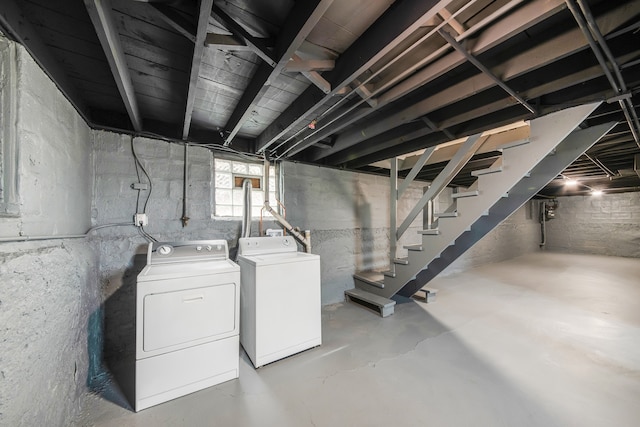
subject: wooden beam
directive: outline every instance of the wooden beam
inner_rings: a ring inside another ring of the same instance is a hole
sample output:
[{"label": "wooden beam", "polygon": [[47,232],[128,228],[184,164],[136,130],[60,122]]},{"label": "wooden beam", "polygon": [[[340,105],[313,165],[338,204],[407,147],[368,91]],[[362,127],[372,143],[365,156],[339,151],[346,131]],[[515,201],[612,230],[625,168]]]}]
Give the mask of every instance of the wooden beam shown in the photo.
[{"label": "wooden beam", "polygon": [[458,35],[463,34],[466,30],[464,26],[458,22],[446,8],[442,8],[438,13],[444,20],[449,20],[449,24],[451,28],[452,28],[456,31]]},{"label": "wooden beam", "polygon": [[236,36],[242,39],[247,46],[251,47],[256,54],[272,67],[275,67],[277,63],[274,54],[262,41],[263,40],[253,36],[221,9],[214,5],[211,13],[214,18],[219,21],[231,32]]},{"label": "wooden beam", "polygon": [[110,0],[84,0],[85,5],[101,44],[108,62],[115,81],[134,129],[137,131],[142,131],[142,120],[139,111],[129,71],[120,42],[119,34],[112,19],[112,9]]},{"label": "wooden beam", "polygon": [[[302,65],[299,72],[326,94],[330,92],[331,88],[330,83],[321,76],[317,71],[305,69]],[[292,63],[292,62],[300,64],[303,62],[301,58],[294,54],[291,59],[285,67],[285,70],[288,65]],[[335,61],[328,61],[333,63]]]},{"label": "wooden beam", "polygon": [[427,21],[435,16],[439,10],[451,3],[451,0],[406,0],[401,2],[397,2],[370,26],[336,61],[336,68],[323,77],[332,85],[330,94],[325,94],[314,86],[307,89],[273,122],[258,136],[257,141],[256,151],[261,152],[267,149],[281,137],[304,121],[326,103],[332,97],[377,62],[387,55],[415,32]]},{"label": "wooden beam", "polygon": [[288,16],[276,41],[276,49],[277,63],[273,68],[262,62],[253,76],[249,84],[225,126],[228,135],[225,144],[229,145],[250,115],[255,106],[268,89],[271,82],[278,77],[296,51],[302,44],[308,35],[315,27],[334,0],[306,0],[296,2]]},{"label": "wooden beam", "polygon": [[150,6],[157,12],[159,17],[172,27],[175,30],[190,40],[195,43],[196,37],[196,27],[179,13],[174,9],[166,5],[158,3],[150,3]]},{"label": "wooden beam", "polygon": [[8,37],[23,45],[36,62],[51,79],[87,123],[90,123],[90,116],[88,108],[58,60],[53,56],[52,51],[43,41],[40,35],[29,21],[20,8],[14,0],[3,0],[0,9],[0,28],[5,32]]},{"label": "wooden beam", "polygon": [[294,55],[284,68],[285,72],[325,71],[331,71],[335,66],[335,60],[303,60],[298,55]]},{"label": "wooden beam", "polygon": [[[240,51],[254,51],[253,47],[249,46],[240,38],[236,36],[211,33],[208,33],[205,39],[205,45],[216,49]],[[269,48],[273,48],[274,44],[273,39],[262,38],[256,38]]]},{"label": "wooden beam", "polygon": [[209,19],[213,5],[213,0],[200,0],[197,28],[191,67],[184,121],[182,135],[183,140],[188,138],[191,123],[197,88],[197,84],[205,46],[204,41],[206,37]]}]

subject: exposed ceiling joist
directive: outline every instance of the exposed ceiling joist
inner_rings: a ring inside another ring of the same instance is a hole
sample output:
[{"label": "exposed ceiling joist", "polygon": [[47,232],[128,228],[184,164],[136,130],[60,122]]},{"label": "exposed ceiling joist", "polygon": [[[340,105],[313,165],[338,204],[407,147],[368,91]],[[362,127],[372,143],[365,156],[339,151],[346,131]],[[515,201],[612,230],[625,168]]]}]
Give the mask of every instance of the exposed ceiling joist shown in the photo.
[{"label": "exposed ceiling joist", "polygon": [[[313,69],[314,65],[310,63],[310,61],[303,61],[300,57],[294,54],[289,62],[285,67],[285,70],[290,71],[288,68],[292,62],[296,64],[299,71],[302,75],[306,77],[309,81],[315,85],[325,93],[329,93],[331,90],[330,83],[323,78],[317,71],[318,70]],[[325,61],[333,64],[329,65],[329,69],[333,69],[335,62],[334,60]],[[305,62],[308,64],[303,64],[303,62]],[[320,64],[317,66],[321,66]]]},{"label": "exposed ceiling joist", "polygon": [[452,2],[448,0],[437,1],[433,0],[406,0],[389,9],[354,43],[336,60],[336,68],[323,77],[331,84],[331,93],[325,94],[313,85],[302,94],[257,138],[256,151],[261,152],[268,148],[282,136],[304,121],[308,115],[312,114],[326,103],[336,93],[356,79],[366,70],[394,49],[422,25],[426,21],[434,17],[438,11]]},{"label": "exposed ceiling joist", "polygon": [[193,110],[195,102],[197,84],[205,46],[204,41],[206,37],[209,19],[213,5],[213,0],[200,0],[196,36],[191,66],[186,107],[182,135],[182,139],[187,139],[191,125]]},{"label": "exposed ceiling joist", "polygon": [[[218,49],[224,50],[247,51],[254,52],[254,48],[248,45],[241,39],[233,35],[225,35],[212,33],[208,33],[205,39],[205,43],[208,47]],[[273,39],[259,38],[259,39],[263,45],[269,48],[273,48],[274,44]]]},{"label": "exposed ceiling joist", "polygon": [[283,71],[288,72],[323,71],[329,71],[335,68],[335,60],[304,60],[298,56],[294,55],[285,66]]},{"label": "exposed ceiling joist", "polygon": [[[371,112],[399,99],[414,90],[439,77],[464,63],[466,59],[460,52],[454,51],[445,55],[447,49],[446,45],[425,57],[420,63],[424,68],[409,77],[411,68],[405,71],[401,71],[398,76],[386,82],[379,83],[373,89],[373,93],[383,93],[377,99],[375,107]],[[471,46],[470,53],[478,55],[507,40],[515,34],[522,32],[536,23],[563,10],[565,6],[563,0],[537,0],[526,4],[503,20],[496,22],[494,26],[488,28],[480,34]],[[313,135],[307,135],[304,142],[290,152],[288,156],[293,156],[327,136],[331,133],[339,131],[363,118],[352,115],[345,116],[327,120],[331,125]],[[491,21],[484,19],[480,22],[455,39],[461,40],[479,31],[482,26],[488,25]],[[493,13],[488,18],[497,19],[511,9],[505,6]],[[330,154],[326,152],[324,156],[316,156],[313,160],[318,160]],[[407,77],[405,81],[400,81],[402,77]],[[519,3],[515,1],[507,5]],[[435,27],[433,34],[439,29]]]},{"label": "exposed ceiling joist", "polygon": [[[314,157],[315,161],[332,155],[364,141],[438,109],[462,100],[496,85],[496,81],[486,74],[479,74],[445,89],[415,104],[407,105],[396,113],[386,117],[382,120],[373,120],[360,126],[357,130],[345,132],[338,136],[332,149],[319,151]],[[580,29],[575,28],[556,38],[515,56],[493,68],[494,73],[502,76],[502,81],[506,81],[537,69],[551,62],[554,58],[567,56],[588,47],[588,43],[581,35]],[[602,31],[607,33],[612,31],[627,20],[630,15],[640,12],[640,4],[631,7],[627,4],[608,13],[599,19]],[[449,127],[454,123],[460,123],[458,119],[450,118],[447,123],[440,124],[444,127]],[[513,102],[506,102],[500,101],[501,109],[515,104]],[[542,94],[525,94],[531,99]]]},{"label": "exposed ceiling joist", "polygon": [[196,39],[196,32],[197,30],[194,24],[186,19],[174,9],[169,6],[159,3],[150,3],[150,6],[156,10],[158,16],[175,30],[191,41],[195,43]]},{"label": "exposed ceiling joist", "polygon": [[229,145],[240,129],[251,114],[253,107],[263,96],[271,83],[284,69],[290,60],[334,0],[310,0],[296,3],[286,19],[283,29],[277,39],[275,48],[277,60],[273,68],[262,62],[252,78],[242,97],[237,104],[225,126],[228,134],[224,145]]},{"label": "exposed ceiling joist", "polygon": [[139,111],[135,93],[123,51],[121,46],[119,34],[114,24],[112,17],[112,9],[110,0],[84,0],[85,6],[93,24],[108,62],[115,81],[134,129],[137,131],[142,131],[142,119]]},{"label": "exposed ceiling joist", "polygon": [[231,32],[242,40],[247,46],[251,47],[254,52],[271,67],[275,67],[277,63],[275,55],[269,47],[264,43],[262,39],[253,36],[220,8],[214,5],[211,13],[214,18],[218,20]]},{"label": "exposed ceiling joist", "polygon": [[[416,163],[410,175],[430,181],[445,163],[434,163],[461,138],[530,117],[527,104],[542,115],[585,102],[607,100],[579,126],[585,130],[606,122],[619,122],[613,131],[565,171],[570,175],[607,188],[640,187],[632,159],[639,149],[626,122],[635,121],[640,103],[640,2],[636,0],[379,0],[368,2],[343,0],[273,1],[224,0],[201,10],[201,0],[143,0],[144,5],[130,0],[91,0],[95,3],[113,2],[112,20],[122,48],[143,123],[142,133],[134,130],[93,25],[83,3],[39,0],[5,0],[0,15],[1,30],[25,45],[52,78],[57,67],[83,101],[91,127],[159,136],[174,141],[185,140],[215,149],[232,143],[235,151],[253,153],[262,149],[275,159],[292,158],[323,165],[384,174],[382,161],[397,156],[400,170],[410,166],[425,147],[440,146],[426,164]],[[599,44],[597,62],[568,5],[578,12],[590,42]],[[473,159],[474,166],[489,167],[496,152],[484,152],[487,143]],[[470,171],[464,168],[452,184],[471,185]],[[34,54],[33,39],[39,39],[42,52]],[[213,12],[216,5],[227,16],[226,22]],[[65,83],[54,76],[55,82],[64,92]],[[16,17],[10,25],[5,22],[12,12]],[[545,194],[557,194],[551,186]],[[11,27],[21,29],[19,38]],[[22,28],[31,25],[32,35]],[[54,65],[44,65],[48,56]]]},{"label": "exposed ceiling joist", "polygon": [[89,114],[86,104],[82,99],[75,86],[71,84],[70,80],[66,72],[52,53],[50,49],[44,42],[36,30],[18,6],[14,0],[3,0],[0,10],[0,27],[8,36],[24,46],[38,64],[50,77],[65,96],[82,116],[84,120],[90,123]]}]

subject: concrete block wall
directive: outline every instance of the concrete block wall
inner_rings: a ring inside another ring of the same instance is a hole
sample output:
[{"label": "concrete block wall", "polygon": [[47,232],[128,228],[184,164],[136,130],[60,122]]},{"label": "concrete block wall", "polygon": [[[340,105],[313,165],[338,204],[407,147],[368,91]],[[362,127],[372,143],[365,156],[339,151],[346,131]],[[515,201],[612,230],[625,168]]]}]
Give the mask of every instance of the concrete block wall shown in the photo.
[{"label": "concrete block wall", "polygon": [[[80,398],[86,391],[95,371],[94,321],[100,302],[97,281],[97,256],[92,243],[85,238],[26,242],[0,242],[0,426],[68,425],[78,411]],[[10,84],[16,85],[17,122],[1,124],[13,127],[18,148],[19,214],[13,217],[0,217],[0,239],[17,238],[24,236],[82,234],[89,228],[93,178],[90,130],[79,115],[21,46],[15,45],[16,80]],[[0,43],[13,44],[4,38]],[[0,88],[8,81],[2,80]]]},{"label": "concrete block wall", "polygon": [[546,250],[554,251],[640,258],[640,192],[629,192],[627,193],[605,194],[601,196],[575,196],[558,198],[558,206],[555,219],[547,222],[547,235]]},{"label": "concrete block wall", "polygon": [[484,264],[500,262],[539,250],[540,230],[537,213],[537,202],[529,201],[510,216],[502,223],[491,231],[440,274],[446,276],[477,267]]},{"label": "concrete block wall", "polygon": [[[344,300],[344,290],[354,287],[352,275],[357,271],[389,268],[389,177],[346,171],[284,161],[282,167],[284,178],[284,202],[287,207],[287,218],[294,225],[311,230],[312,252],[321,255],[322,293],[323,305]],[[398,203],[398,218],[404,218],[422,196],[424,183],[416,182],[411,185]],[[398,257],[406,256],[406,250],[401,246],[421,243],[421,236],[416,232],[422,228],[422,215],[419,215],[398,243]],[[450,192],[443,192],[443,198],[450,197]]]}]

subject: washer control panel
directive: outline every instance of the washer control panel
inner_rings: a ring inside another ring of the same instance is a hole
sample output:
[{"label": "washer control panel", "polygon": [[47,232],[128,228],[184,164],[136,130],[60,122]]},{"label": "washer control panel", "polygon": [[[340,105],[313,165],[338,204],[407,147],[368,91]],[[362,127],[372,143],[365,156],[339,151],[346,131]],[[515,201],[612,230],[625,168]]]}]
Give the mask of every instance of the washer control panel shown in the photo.
[{"label": "washer control panel", "polygon": [[147,258],[147,263],[152,264],[171,263],[201,261],[228,259],[228,246],[226,240],[203,240],[201,241],[169,242],[154,242],[149,244]]},{"label": "washer control panel", "polygon": [[247,256],[252,255],[276,253],[295,252],[298,250],[297,245],[293,236],[278,236],[276,237],[252,237],[239,239],[239,243],[238,256],[243,255]]}]

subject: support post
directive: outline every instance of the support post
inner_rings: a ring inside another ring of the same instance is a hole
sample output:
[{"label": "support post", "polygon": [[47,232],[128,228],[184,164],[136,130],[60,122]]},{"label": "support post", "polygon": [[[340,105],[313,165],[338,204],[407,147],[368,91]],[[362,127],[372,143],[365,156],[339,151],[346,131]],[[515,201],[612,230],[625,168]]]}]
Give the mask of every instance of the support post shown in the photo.
[{"label": "support post", "polygon": [[397,212],[398,190],[398,160],[396,156],[390,160],[391,164],[390,173],[390,256],[389,263],[391,272],[395,272],[395,266],[394,261],[396,257],[397,245]]}]

